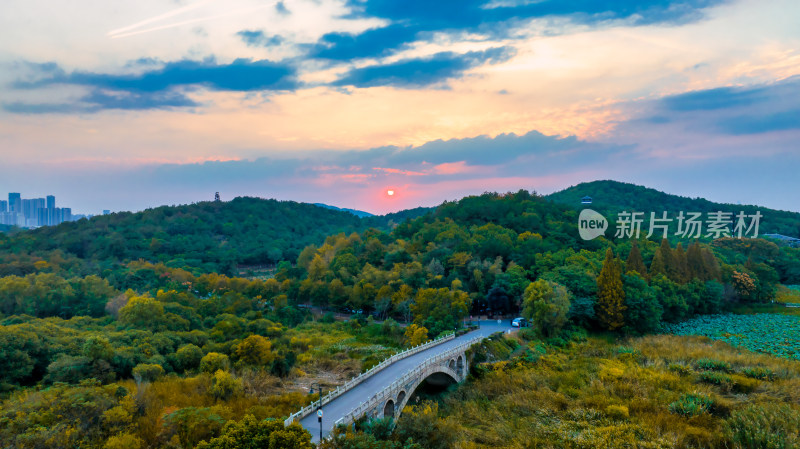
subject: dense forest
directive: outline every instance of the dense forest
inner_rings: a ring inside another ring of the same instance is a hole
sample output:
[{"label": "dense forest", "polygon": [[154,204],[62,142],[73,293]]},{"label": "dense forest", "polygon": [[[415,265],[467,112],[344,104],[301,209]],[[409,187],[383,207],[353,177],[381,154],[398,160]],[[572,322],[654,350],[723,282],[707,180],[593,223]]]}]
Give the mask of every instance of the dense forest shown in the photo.
[{"label": "dense forest", "polygon": [[[764,240],[726,238],[698,241],[582,239],[578,236],[576,207],[523,191],[504,194],[489,193],[389,217],[360,217],[311,205],[242,198],[229,202],[158,208],[135,214],[118,214],[0,237],[0,351],[2,404],[0,438],[5,447],[159,448],[235,447],[236,435],[251,434],[291,442],[274,448],[311,446],[302,427],[278,428],[265,418],[282,418],[314,399],[307,387],[315,381],[334,386],[399,349],[460,327],[474,316],[525,316],[533,324],[516,343],[499,343],[490,358],[518,356],[531,377],[551,375],[532,364],[532,346],[568,348],[589,332],[612,338],[634,337],[660,331],[665,323],[798,297],[798,292],[784,286],[800,284],[800,250]],[[391,439],[365,432],[342,436],[330,447],[441,447],[401,421]],[[268,276],[238,277],[232,269],[240,264],[275,264]],[[596,349],[586,348],[556,357],[582,357]],[[438,411],[420,408],[417,412],[439,421]],[[504,374],[499,373],[489,379],[502,384]],[[575,395],[589,394],[576,386]]]}]

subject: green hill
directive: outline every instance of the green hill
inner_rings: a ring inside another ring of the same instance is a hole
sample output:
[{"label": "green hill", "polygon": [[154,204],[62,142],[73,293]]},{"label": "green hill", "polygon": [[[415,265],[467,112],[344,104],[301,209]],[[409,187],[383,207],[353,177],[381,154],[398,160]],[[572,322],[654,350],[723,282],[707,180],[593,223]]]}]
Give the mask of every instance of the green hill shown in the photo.
[{"label": "green hill", "polygon": [[736,214],[743,210],[746,214],[753,214],[758,210],[761,214],[759,235],[774,233],[800,238],[800,213],[776,210],[752,205],[740,205],[712,202],[702,198],[691,198],[665,193],[654,189],[632,184],[609,180],[601,180],[579,184],[546,196],[551,200],[580,209],[585,206],[580,203],[583,197],[588,196],[592,198],[591,208],[603,214],[616,214],[622,211],[644,212],[648,220],[650,212],[660,213],[666,210],[671,218],[679,212],[701,212],[704,218],[708,212],[724,211]]},{"label": "green hill", "polygon": [[100,263],[143,259],[178,267],[194,267],[206,272],[229,272],[237,265],[253,265],[274,264],[283,260],[295,260],[302,249],[309,244],[322,242],[329,235],[343,232],[348,234],[366,228],[360,218],[350,213],[302,203],[243,197],[227,202],[207,202],[178,206],[164,206],[135,213],[123,212],[17,233],[3,240],[0,236],[0,251],[6,255],[24,253],[44,255],[57,249],[68,256]]}]

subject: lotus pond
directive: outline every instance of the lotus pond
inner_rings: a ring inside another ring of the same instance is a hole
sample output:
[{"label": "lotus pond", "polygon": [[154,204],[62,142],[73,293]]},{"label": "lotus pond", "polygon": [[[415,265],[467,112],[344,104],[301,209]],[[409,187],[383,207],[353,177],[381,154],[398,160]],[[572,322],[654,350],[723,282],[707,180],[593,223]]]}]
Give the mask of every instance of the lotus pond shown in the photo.
[{"label": "lotus pond", "polygon": [[703,315],[690,320],[674,324],[668,324],[664,326],[664,332],[679,335],[699,335],[726,342],[734,346],[742,347],[752,351],[771,354],[800,361],[800,317],[776,314],[735,315],[731,314],[724,315]]}]

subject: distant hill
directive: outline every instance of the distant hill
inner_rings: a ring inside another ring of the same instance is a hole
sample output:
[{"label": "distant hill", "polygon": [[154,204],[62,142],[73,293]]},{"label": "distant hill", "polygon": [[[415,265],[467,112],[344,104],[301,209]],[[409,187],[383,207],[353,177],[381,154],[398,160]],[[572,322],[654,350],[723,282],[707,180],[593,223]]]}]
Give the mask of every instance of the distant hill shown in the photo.
[{"label": "distant hill", "polygon": [[305,246],[322,243],[328,235],[361,231],[367,226],[360,218],[348,212],[319,207],[311,204],[245,197],[240,197],[227,202],[202,202],[188,205],[159,207],[135,213],[122,212],[17,233],[0,240],[0,253],[11,254],[20,252],[44,254],[58,249],[66,254],[97,263],[126,261],[142,259],[155,262],[163,262],[176,267],[192,267],[205,271],[231,272],[236,265],[254,265],[273,264],[283,260],[294,261]]},{"label": "distant hill", "polygon": [[345,208],[340,208],[335,206],[329,205],[322,203],[312,203],[316,206],[334,210],[348,212],[360,218],[370,217],[375,215],[368,212],[353,209]]},{"label": "distant hill", "polygon": [[[736,214],[741,211],[750,214],[760,211],[763,216],[760,221],[759,235],[772,233],[795,237],[800,237],[800,213],[776,210],[752,205],[740,205],[712,202],[702,198],[691,198],[665,193],[654,189],[632,184],[609,180],[603,180],[579,184],[546,196],[552,200],[579,209],[587,207],[604,214],[609,213],[615,214],[622,211],[646,212],[648,220],[650,212],[660,213],[666,211],[671,213],[686,212],[702,212],[704,217],[707,212],[721,211]],[[586,196],[593,198],[591,205],[581,205],[581,199]]]},{"label": "distant hill", "polygon": [[379,228],[393,228],[407,220],[420,217],[430,213],[436,210],[436,208],[428,207],[416,207],[418,208],[409,209],[383,215],[369,217],[365,219],[365,223],[369,226]]}]

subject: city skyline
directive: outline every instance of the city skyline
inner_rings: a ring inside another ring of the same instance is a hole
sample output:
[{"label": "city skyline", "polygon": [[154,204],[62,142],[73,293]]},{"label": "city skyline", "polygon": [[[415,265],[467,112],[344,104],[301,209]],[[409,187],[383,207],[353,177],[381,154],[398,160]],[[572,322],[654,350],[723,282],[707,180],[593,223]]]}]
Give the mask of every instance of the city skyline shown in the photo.
[{"label": "city skyline", "polygon": [[788,0],[679,0],[631,2],[580,2],[483,0],[397,3],[386,0],[189,1],[149,0],[113,6],[82,0],[68,5],[52,5],[44,0],[9,0],[0,7],[0,21],[7,39],[0,41],[0,135],[3,172],[0,188],[57,194],[78,210],[96,214],[114,204],[120,211],[208,200],[219,190],[225,199],[245,195],[334,205],[379,213],[435,204],[488,190],[504,192],[525,189],[548,193],[585,181],[609,179],[635,183],[679,195],[798,211],[800,206],[791,196],[775,193],[800,190],[799,167],[800,110],[795,99],[800,95],[800,3]]},{"label": "city skyline", "polygon": [[0,200],[0,224],[25,228],[32,228],[44,226],[54,226],[63,222],[72,221],[84,217],[84,215],[73,215],[70,207],[56,207],[56,197],[53,195],[48,195],[43,198],[23,198],[21,192],[8,192],[8,200]]}]

